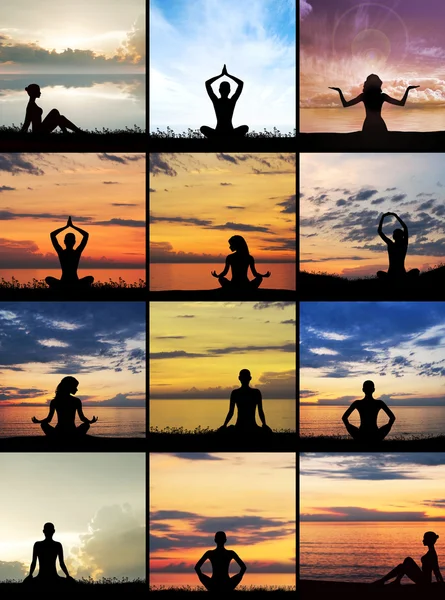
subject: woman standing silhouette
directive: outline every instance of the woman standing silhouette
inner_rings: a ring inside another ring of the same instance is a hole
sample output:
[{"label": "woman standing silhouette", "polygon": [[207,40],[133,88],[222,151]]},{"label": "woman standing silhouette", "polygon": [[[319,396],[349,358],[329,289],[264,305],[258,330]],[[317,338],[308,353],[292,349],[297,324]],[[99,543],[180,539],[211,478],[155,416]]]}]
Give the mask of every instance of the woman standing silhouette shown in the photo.
[{"label": "woman standing silhouette", "polygon": [[[43,532],[46,540],[35,542],[33,550],[32,562],[30,566],[30,573],[25,579],[23,583],[37,583],[49,585],[63,583],[75,583],[75,580],[70,576],[64,561],[63,548],[61,543],[52,539],[55,532],[55,528],[53,524],[48,522],[44,524]],[[59,560],[60,567],[67,577],[65,578],[60,577],[57,572],[56,563],[57,557]],[[37,564],[37,559],[39,563],[39,571],[37,576],[33,579],[33,574]]]},{"label": "woman standing silhouette", "polygon": [[68,129],[76,133],[85,133],[64,116],[60,114],[57,109],[52,109],[42,122],[42,115],[43,111],[36,103],[36,99],[41,96],[40,87],[36,84],[31,84],[24,89],[28,93],[29,99],[26,111],[24,124],[21,130],[22,133],[27,132],[31,124],[33,133],[50,133],[59,126],[63,133],[67,133]]},{"label": "woman standing silhouette", "polygon": [[363,86],[363,92],[358,96],[352,100],[346,101],[341,89],[337,87],[328,87],[339,93],[343,107],[349,107],[357,104],[362,101],[365,107],[366,117],[362,127],[362,131],[372,134],[377,134],[387,132],[387,126],[381,115],[382,106],[384,102],[398,106],[404,106],[408,97],[409,91],[420,86],[408,86],[402,99],[398,100],[389,96],[388,94],[382,92],[382,82],[377,75],[371,73],[367,78]]},{"label": "woman standing silhouette", "polygon": [[[268,270],[265,274],[261,274],[256,271],[254,258],[250,255],[247,243],[243,237],[239,235],[234,235],[229,240],[229,246],[233,253],[227,256],[224,270],[218,275],[215,270],[211,272],[212,276],[218,278],[220,285],[224,288],[228,288],[234,290],[248,290],[256,289],[261,285],[263,278],[268,278],[271,274]],[[248,272],[249,266],[255,279],[251,280],[248,279]],[[232,270],[232,279],[228,280],[225,276],[229,271],[230,267]]]},{"label": "woman standing silhouette", "polygon": [[[225,532],[219,530],[215,535],[214,540],[217,545],[216,549],[207,551],[203,555],[194,567],[201,582],[208,591],[213,591],[223,593],[233,591],[241,581],[246,570],[246,565],[233,550],[227,550],[224,546],[227,540]],[[207,576],[201,572],[201,568],[206,560],[210,560],[212,567],[212,577]],[[229,565],[233,559],[240,567],[240,572],[236,575],[230,577],[229,572]]]}]

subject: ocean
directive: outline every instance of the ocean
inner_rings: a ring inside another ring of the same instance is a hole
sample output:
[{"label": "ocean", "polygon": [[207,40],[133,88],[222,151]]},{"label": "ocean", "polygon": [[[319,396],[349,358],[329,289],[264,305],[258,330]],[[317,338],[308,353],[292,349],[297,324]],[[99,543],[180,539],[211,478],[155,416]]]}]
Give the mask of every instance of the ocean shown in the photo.
[{"label": "ocean", "polygon": [[[222,425],[229,409],[229,399],[225,400],[201,399],[203,400],[150,400],[150,427],[157,427],[162,429],[168,426],[173,427],[183,427],[188,430],[192,430],[198,427],[216,429]],[[296,429],[296,400],[283,400],[263,399],[263,407],[267,424],[273,429]],[[236,421],[236,411],[230,423],[232,426]],[[257,415],[257,423],[260,423]]]},{"label": "ocean", "polygon": [[[389,435],[384,439],[389,439],[400,436],[427,435],[445,435],[445,406],[409,407],[399,407],[389,406],[396,416],[396,420]],[[341,418],[348,406],[313,406],[302,405],[300,409],[300,435],[310,435],[314,436],[327,435],[344,435],[349,437]],[[349,420],[354,425],[358,426],[360,422],[358,412],[354,411]],[[388,417],[380,410],[378,424],[383,425],[388,421]]]},{"label": "ocean", "polygon": [[[347,133],[361,130],[365,116],[364,105],[360,104],[346,109],[341,106],[337,108],[300,109],[300,132],[305,133],[325,132],[334,133]],[[382,111],[382,116],[389,131],[420,131],[420,132],[445,130],[445,108],[416,108],[389,106],[385,104]]]},{"label": "ocean", "polygon": [[[440,535],[436,548],[440,567],[445,568],[445,546],[442,540],[444,523],[431,521],[423,522],[302,522],[300,524],[300,578],[336,581],[371,582],[383,576],[410,555],[421,566],[420,557],[428,551],[422,544],[423,534],[427,531],[434,531]],[[408,583],[408,579],[404,578],[402,583]]]},{"label": "ocean", "polygon": [[[146,274],[145,269],[100,269],[78,268],[78,274],[79,278],[92,275],[95,282],[108,283],[110,278],[116,283],[120,277],[127,283],[136,283],[141,279],[146,281]],[[21,283],[31,283],[33,279],[42,280],[49,276],[61,278],[61,269],[4,269],[0,271],[0,278],[10,282],[13,276]]]},{"label": "ocean", "polygon": [[[247,571],[243,578],[240,586],[291,586],[295,589],[296,581],[296,575],[291,573],[250,573]],[[149,573],[149,586],[173,586],[177,587],[182,586],[189,586],[194,587],[199,586],[204,590],[197,577],[196,573],[153,573]],[[211,575],[211,572],[206,571],[204,566],[203,571],[206,574]]]},{"label": "ocean", "polygon": [[[150,279],[149,287],[151,291],[172,290],[214,289],[220,287],[217,279],[211,275],[211,271],[215,270],[219,273],[224,269],[224,258],[218,263],[183,263],[150,263],[149,269]],[[263,279],[261,288],[268,289],[296,289],[296,263],[256,263],[257,270],[262,273],[270,271],[272,276]],[[249,270],[249,280],[254,279]]]},{"label": "ocean", "polygon": [[[98,436],[115,438],[120,437],[128,438],[133,437],[142,438],[146,437],[146,408],[128,407],[101,407],[83,406],[84,413],[90,420],[94,414],[99,420],[90,427],[89,433]],[[4,407],[0,408],[0,437],[33,436],[39,436],[43,435],[40,425],[32,423],[32,416],[36,416],[40,420],[48,414],[48,407],[44,406],[28,407]],[[57,421],[56,416],[50,424],[55,425]],[[82,423],[76,419],[76,425]]]},{"label": "ocean", "polygon": [[12,75],[0,74],[0,126],[19,125],[23,123],[27,104],[29,98],[24,88],[33,82],[41,86],[41,98],[37,99],[37,103],[43,110],[43,119],[51,109],[56,108],[71,121],[82,129],[94,130],[95,128],[124,129],[127,125],[130,129],[135,125],[145,129],[145,74],[123,74],[97,75],[93,74],[73,75],[47,74]]}]

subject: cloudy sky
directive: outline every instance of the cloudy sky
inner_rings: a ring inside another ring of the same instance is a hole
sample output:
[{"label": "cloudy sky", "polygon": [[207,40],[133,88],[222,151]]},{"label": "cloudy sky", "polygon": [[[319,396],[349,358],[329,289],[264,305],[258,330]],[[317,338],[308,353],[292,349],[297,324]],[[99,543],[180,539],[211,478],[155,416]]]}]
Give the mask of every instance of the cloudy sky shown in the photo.
[{"label": "cloudy sky", "polygon": [[[0,221],[1,225],[0,244],[0,269],[28,269],[59,268],[59,262],[50,240],[50,232],[65,225],[69,215],[77,226],[88,231],[90,237],[80,263],[80,268],[145,268],[145,155],[133,153],[127,154],[71,154],[5,153],[0,155]],[[75,235],[80,242],[80,234],[71,230]]]},{"label": "cloudy sky", "polygon": [[163,154],[151,153],[150,158],[150,262],[172,262],[221,263],[229,253],[228,240],[232,235],[242,235],[246,239],[251,253],[258,262],[295,262],[295,224],[296,204],[295,181],[296,157],[290,154]]},{"label": "cloudy sky", "polygon": [[47,404],[54,396],[54,391],[62,378],[69,375],[76,377],[80,383],[78,396],[86,405],[98,403],[103,406],[145,406],[145,303],[111,302],[50,302],[14,303],[0,302],[0,334],[2,341],[0,348],[0,407],[18,404]]},{"label": "cloudy sky", "polygon": [[150,131],[160,127],[198,128],[204,124],[214,126],[216,122],[212,104],[207,95],[204,84],[206,80],[221,73],[222,67],[226,63],[228,72],[244,81],[244,88],[234,114],[234,126],[245,124],[257,130],[277,126],[282,131],[295,129],[295,28],[296,0],[195,0],[191,2],[187,0],[151,0],[150,6]]},{"label": "cloudy sky", "polygon": [[295,302],[238,302],[233,303],[193,302],[189,303],[171,302],[166,303],[152,302],[150,306],[150,399],[179,399],[218,398],[227,399],[234,388],[239,387],[238,374],[242,368],[250,369],[252,376],[252,387],[259,387],[265,399],[295,399]]},{"label": "cloudy sky", "polygon": [[300,455],[300,520],[305,521],[445,521],[445,501],[443,492],[445,481],[445,453],[408,453],[368,453],[364,454],[318,453]]},{"label": "cloudy sky", "polygon": [[113,577],[144,578],[146,573],[145,550],[145,503],[146,491],[145,480],[146,458],[142,453],[115,454],[65,453],[41,453],[32,455],[25,453],[2,453],[0,457],[0,470],[2,474],[2,493],[0,499],[0,511],[3,517],[0,521],[0,580],[11,579],[22,579],[29,573],[33,544],[45,538],[42,532],[44,522],[53,522],[56,530],[54,539],[62,543],[66,564],[71,575],[75,577]]},{"label": "cloudy sky", "polygon": [[390,96],[401,97],[408,84],[420,85],[419,89],[410,93],[409,105],[421,108],[440,106],[445,102],[445,73],[443,67],[445,55],[445,44],[442,25],[445,18],[445,4],[440,0],[373,0],[369,2],[358,2],[354,0],[300,0],[300,106],[304,108],[315,108],[339,106],[338,92],[328,90],[328,86],[341,87],[347,98],[354,97],[362,91],[363,82],[370,73],[377,73],[384,82],[383,88]]},{"label": "cloudy sky", "polygon": [[119,72],[136,73],[145,71],[145,0],[127,0],[124,4],[119,0],[79,0],[74,3],[68,0],[47,0],[43,3],[30,0],[18,0],[2,5],[0,35],[0,73],[86,73]]},{"label": "cloudy sky", "polygon": [[[193,572],[193,566],[206,550],[214,548],[213,538],[216,531],[223,530],[227,536],[227,548],[235,550],[248,567],[246,577],[254,573],[295,573],[295,488],[296,484],[295,453],[225,453],[221,454],[193,453],[151,453],[150,458],[150,572]],[[204,566],[204,572],[208,572],[210,567]]]},{"label": "cloudy sky", "polygon": [[[405,264],[407,269],[417,268],[421,270],[436,266],[443,262],[445,254],[445,154],[300,154],[300,269],[308,271],[320,271],[339,274],[347,277],[372,276],[379,270],[388,270],[388,259],[386,246],[377,233],[378,224],[382,213],[395,212],[405,221],[409,231],[409,246]],[[384,221],[384,233],[392,238],[393,229],[401,227],[392,216]]]},{"label": "cloudy sky", "polygon": [[373,380],[376,387],[375,398],[380,398],[392,406],[443,406],[445,394],[445,308],[443,303],[424,302],[420,303],[400,302],[395,303],[357,302],[313,303],[303,302],[300,311],[300,377],[302,402],[323,405],[349,405],[352,401],[363,397],[362,386],[365,380]]}]

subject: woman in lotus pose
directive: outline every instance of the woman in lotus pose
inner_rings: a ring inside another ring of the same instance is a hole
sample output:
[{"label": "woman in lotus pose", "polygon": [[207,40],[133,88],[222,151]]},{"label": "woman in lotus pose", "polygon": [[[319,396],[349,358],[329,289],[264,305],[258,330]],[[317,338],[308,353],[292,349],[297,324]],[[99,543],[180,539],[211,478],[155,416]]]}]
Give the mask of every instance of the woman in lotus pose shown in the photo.
[{"label": "woman in lotus pose", "polygon": [[[50,235],[52,244],[58,255],[62,271],[62,276],[60,280],[53,277],[47,277],[45,280],[49,287],[56,289],[67,286],[81,288],[89,288],[94,281],[94,277],[88,276],[78,279],[77,271],[81,255],[87,244],[89,236],[87,232],[78,227],[74,226],[70,216],[66,225],[54,231]],[[71,233],[66,234],[64,239],[65,245],[65,249],[61,247],[56,236],[69,227],[71,227],[82,235],[82,239],[78,247],[74,249],[76,241],[75,235]]]},{"label": "woman in lotus pose", "polygon": [[31,84],[24,89],[28,93],[29,99],[25,116],[25,121],[20,132],[27,132],[31,124],[33,133],[50,133],[59,126],[63,133],[67,133],[68,129],[76,133],[85,133],[64,116],[60,114],[57,109],[52,109],[42,121],[42,115],[43,111],[36,103],[36,99],[41,97],[41,93],[39,85],[35,84]]},{"label": "woman in lotus pose", "polygon": [[[348,432],[356,441],[369,443],[382,441],[390,431],[395,420],[395,416],[383,400],[376,400],[372,397],[375,390],[374,382],[368,380],[363,383],[363,390],[365,397],[361,400],[357,400],[353,402],[343,415],[342,419]],[[377,424],[377,418],[380,410],[382,410],[389,416],[389,422],[385,425],[379,428]],[[354,410],[358,410],[360,417],[360,426],[359,428],[349,423],[348,418]]]},{"label": "woman in lotus pose", "polygon": [[421,569],[412,558],[408,557],[401,563],[385,576],[372,583],[375,585],[384,585],[387,580],[395,579],[390,585],[399,585],[404,574],[416,584],[430,584],[432,580],[432,573],[434,573],[437,583],[443,583],[443,579],[439,567],[437,554],[434,546],[439,536],[430,530],[424,534],[423,541],[423,545],[428,547],[428,552],[421,557]]},{"label": "woman in lotus pose", "polygon": [[[261,274],[256,271],[254,258],[250,254],[247,244],[243,237],[239,235],[235,235],[229,239],[229,246],[233,253],[227,256],[224,270],[218,275],[215,270],[211,272],[212,276],[218,278],[220,284],[223,288],[235,290],[251,290],[259,288],[262,282],[263,278],[268,278],[271,274],[268,270],[265,274]],[[251,280],[248,279],[248,272],[249,266],[255,279]],[[232,279],[228,280],[225,276],[229,271],[230,267],[232,270]]]},{"label": "woman in lotus pose", "polygon": [[[44,420],[39,420],[34,416],[32,422],[40,425],[44,433],[49,436],[64,439],[68,437],[77,437],[85,435],[89,429],[90,425],[97,422],[98,418],[94,416],[90,421],[83,413],[81,400],[73,396],[77,391],[79,383],[74,377],[68,376],[62,379],[56,389],[55,397],[50,403],[48,416]],[[56,411],[58,421],[55,427],[49,425]],[[76,411],[83,424],[76,426],[75,421]]]},{"label": "woman in lotus pose", "polygon": [[[233,550],[227,550],[224,546],[227,540],[225,532],[219,530],[215,535],[214,540],[217,545],[216,549],[206,551],[195,566],[195,570],[201,582],[208,591],[224,593],[233,591],[241,581],[246,570],[246,565]],[[212,567],[212,577],[207,576],[201,572],[201,568],[206,560],[210,560]],[[236,575],[230,577],[229,572],[229,565],[233,559],[240,567],[240,572]]]},{"label": "woman in lotus pose", "polygon": [[365,107],[366,117],[362,127],[362,131],[372,134],[377,134],[387,132],[387,127],[381,115],[382,106],[384,102],[398,106],[404,106],[408,97],[409,91],[420,86],[408,86],[401,100],[397,100],[382,92],[382,82],[377,75],[371,73],[367,78],[363,86],[363,92],[353,99],[346,101],[341,89],[337,87],[329,87],[339,93],[343,107],[349,107],[357,104],[362,101]]},{"label": "woman in lotus pose", "polygon": [[[234,128],[232,124],[232,119],[235,106],[237,101],[241,94],[244,85],[241,80],[229,74],[228,75],[225,64],[221,74],[206,81],[205,85],[208,94],[213,104],[217,120],[217,124],[215,129],[207,126],[203,126],[199,129],[203,135],[209,138],[221,136],[233,136],[242,137],[249,131],[248,125],[244,125]],[[235,92],[231,98],[228,97],[231,89],[229,82],[221,82],[219,89],[221,97],[217,97],[210,85],[223,76],[226,76],[233,80],[238,86]]]},{"label": "woman in lotus pose", "polygon": [[[419,269],[412,269],[407,273],[404,265],[408,247],[408,228],[402,219],[395,213],[388,212],[382,214],[378,228],[378,233],[382,240],[386,243],[387,247],[389,262],[389,267],[387,272],[378,270],[377,275],[380,279],[399,279],[407,277],[417,277],[420,273]],[[393,232],[393,241],[383,233],[383,225],[384,219],[389,216],[393,216],[399,222],[403,229],[395,229]]]}]

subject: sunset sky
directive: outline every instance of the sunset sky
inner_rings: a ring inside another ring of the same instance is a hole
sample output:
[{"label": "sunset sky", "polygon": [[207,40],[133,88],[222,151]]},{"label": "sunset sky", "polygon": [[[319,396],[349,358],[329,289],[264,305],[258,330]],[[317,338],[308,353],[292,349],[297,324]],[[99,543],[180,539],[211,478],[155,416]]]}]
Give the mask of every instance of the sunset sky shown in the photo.
[{"label": "sunset sky", "polygon": [[243,235],[256,261],[271,262],[295,262],[295,222],[296,206],[295,179],[296,159],[295,154],[210,154],[161,154],[151,153],[150,158],[150,262],[215,262],[223,266],[225,258],[230,252],[227,240],[234,235]]},{"label": "sunset sky", "polygon": [[43,3],[30,0],[16,0],[2,6],[0,34],[0,74],[9,73],[90,73],[113,72],[130,73],[145,72],[145,0],[127,0],[124,4],[119,0],[78,0],[74,3],[68,0],[47,0]]},{"label": "sunset sky", "polygon": [[[213,538],[216,531],[223,530],[227,536],[227,549],[234,549],[247,566],[247,575],[251,573],[295,573],[295,507],[296,503],[295,490],[296,484],[295,453],[225,453],[221,454],[195,453],[151,453],[150,461],[150,572],[193,573],[193,567],[205,551],[215,547]],[[203,572],[211,572],[208,561],[203,568]]]},{"label": "sunset sky", "polygon": [[354,0],[300,0],[300,107],[305,108],[320,108],[341,106],[337,92],[329,90],[328,86],[341,87],[348,100],[362,92],[363,83],[369,74],[376,72],[383,81],[383,91],[400,99],[408,84],[419,85],[420,89],[410,92],[409,105],[421,108],[441,106],[445,103],[445,40],[443,34],[443,24],[445,17],[445,4],[440,0],[427,0],[420,2],[413,0],[373,0],[369,2],[358,2]]},{"label": "sunset sky", "polygon": [[[164,129],[168,125],[180,131],[206,124],[214,128],[216,121],[213,106],[206,92],[205,81],[221,73],[224,63],[230,74],[244,81],[244,87],[234,113],[234,126],[245,124],[257,131],[278,127],[283,133],[295,129],[295,71],[296,0],[221,0],[210,2],[206,0],[174,0],[150,0],[150,131],[160,127]],[[221,80],[230,82],[232,94],[237,84],[225,77],[215,83],[217,89]]]},{"label": "sunset sky", "polygon": [[150,399],[169,399],[228,398],[233,389],[239,387],[238,374],[242,368],[250,369],[252,376],[251,386],[260,388],[264,399],[295,399],[295,302],[191,302],[187,303],[169,302],[151,302],[150,310]]},{"label": "sunset sky", "polygon": [[[334,273],[348,277],[374,276],[378,270],[388,270],[388,257],[385,243],[378,236],[377,229],[381,215],[386,212],[394,212],[399,215],[409,228],[409,246],[405,265],[407,269],[417,268],[421,270],[436,266],[445,260],[445,180],[444,176],[445,154],[300,154],[300,270]],[[392,239],[393,229],[401,227],[392,216],[384,220],[384,233]]]},{"label": "sunset sky", "polygon": [[[324,453],[300,454],[300,520],[307,521],[445,521],[445,503],[443,492],[445,481],[445,453],[413,453],[370,453],[358,454]],[[425,523],[426,531],[429,526]]]},{"label": "sunset sky", "polygon": [[62,544],[66,564],[71,576],[78,578],[91,576],[95,578],[110,577],[146,578],[145,547],[145,509],[146,487],[145,482],[146,458],[144,453],[117,454],[113,453],[40,453],[36,454],[18,453],[1,453],[0,458],[0,468],[2,475],[2,493],[0,499],[0,581],[8,579],[22,580],[29,572],[34,542],[45,539],[42,531],[44,523],[51,522],[55,525],[54,539]]},{"label": "sunset sky", "polygon": [[[59,262],[50,240],[50,232],[66,224],[68,216],[72,216],[73,223],[90,234],[88,244],[82,256],[79,268],[145,268],[145,155],[133,153],[127,154],[67,154],[5,153],[0,155],[0,219],[1,223],[0,250],[0,269],[16,269],[59,268]],[[75,234],[78,244],[82,236],[70,229]],[[61,243],[66,232],[62,232],[60,239]]]},{"label": "sunset sky", "polygon": [[374,396],[383,400],[393,407],[402,406],[443,406],[445,394],[445,308],[443,303],[377,302],[326,302],[316,303],[302,302],[300,313],[300,366],[301,402],[313,405],[349,405],[353,400],[363,398],[362,386],[365,379],[374,381],[376,389]]},{"label": "sunset sky", "polygon": [[118,406],[145,406],[145,303],[119,302],[50,302],[14,303],[0,302],[0,334],[2,341],[0,348],[0,407],[12,405],[46,405],[54,396],[55,389],[62,378],[69,375],[77,378],[80,384],[77,395],[85,405]]}]

